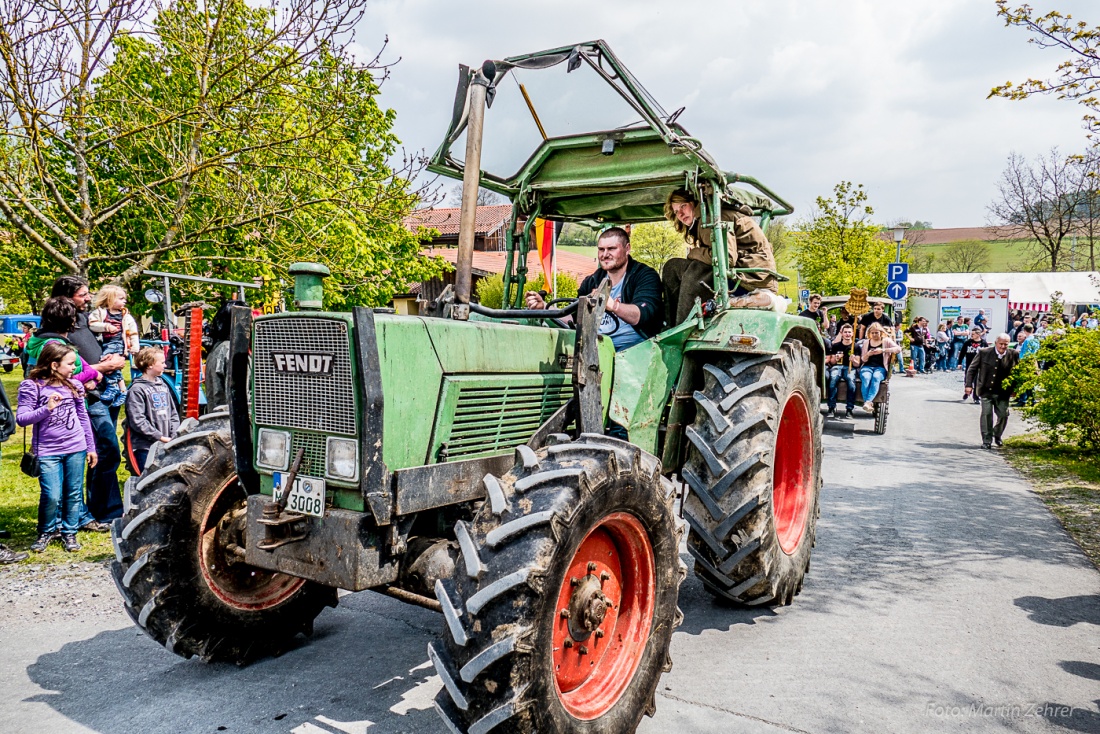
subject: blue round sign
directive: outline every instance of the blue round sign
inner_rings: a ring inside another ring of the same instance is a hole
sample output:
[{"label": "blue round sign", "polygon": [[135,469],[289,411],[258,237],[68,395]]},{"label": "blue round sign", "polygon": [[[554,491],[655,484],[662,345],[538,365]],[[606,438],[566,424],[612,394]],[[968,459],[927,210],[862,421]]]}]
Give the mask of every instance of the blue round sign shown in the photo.
[{"label": "blue round sign", "polygon": [[887,296],[895,301],[904,299],[907,294],[907,287],[905,283],[899,282],[890,282],[886,288]]}]

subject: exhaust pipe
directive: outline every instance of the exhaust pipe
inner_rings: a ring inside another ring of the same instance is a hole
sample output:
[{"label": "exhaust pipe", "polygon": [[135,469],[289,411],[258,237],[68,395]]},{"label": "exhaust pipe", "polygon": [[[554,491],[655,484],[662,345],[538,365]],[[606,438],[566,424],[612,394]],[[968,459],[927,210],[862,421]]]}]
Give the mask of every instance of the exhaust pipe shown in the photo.
[{"label": "exhaust pipe", "polygon": [[491,61],[485,61],[480,70],[474,71],[468,94],[469,109],[466,133],[467,137],[463,179],[455,286],[455,300],[451,314],[452,318],[459,320],[469,320],[469,306],[472,287],[472,263],[476,231],[476,214],[481,170],[480,166],[487,92],[495,76],[495,64]]}]

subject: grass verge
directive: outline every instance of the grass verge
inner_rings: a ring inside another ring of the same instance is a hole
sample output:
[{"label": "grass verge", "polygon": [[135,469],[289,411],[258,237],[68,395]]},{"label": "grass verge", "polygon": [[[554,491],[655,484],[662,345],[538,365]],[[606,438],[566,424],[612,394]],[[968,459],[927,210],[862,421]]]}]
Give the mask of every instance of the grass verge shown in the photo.
[{"label": "grass verge", "polygon": [[1087,453],[1073,446],[1053,445],[1041,434],[1025,434],[1006,439],[1004,454],[1011,464],[1030,480],[1036,492],[1097,568],[1100,569],[1100,464],[1095,453]]},{"label": "grass verge", "polygon": [[[0,541],[16,551],[26,551],[37,535],[37,514],[40,491],[38,480],[30,478],[21,473],[19,466],[22,454],[22,429],[19,429],[0,449],[0,527],[10,532],[11,538]],[[98,562],[114,557],[109,533],[78,532],[78,537],[82,550],[71,553],[65,552],[59,542],[52,543],[44,553],[31,553],[28,559],[16,565],[53,564],[80,561]],[[0,373],[0,382],[7,393],[14,411],[17,390],[22,377],[21,371],[17,369],[10,373]],[[121,486],[130,476],[123,464],[118,471]],[[121,429],[124,413],[118,421]]]}]

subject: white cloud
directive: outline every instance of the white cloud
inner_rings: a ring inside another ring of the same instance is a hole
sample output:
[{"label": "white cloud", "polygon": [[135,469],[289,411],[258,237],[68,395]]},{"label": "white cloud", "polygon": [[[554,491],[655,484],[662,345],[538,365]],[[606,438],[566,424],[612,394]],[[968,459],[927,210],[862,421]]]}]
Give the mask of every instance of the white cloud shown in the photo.
[{"label": "white cloud", "polygon": [[[1010,150],[1031,156],[1056,144],[1068,152],[1085,146],[1078,106],[1045,97],[1018,102],[984,99],[992,85],[1048,75],[1061,57],[1027,44],[1024,30],[1003,27],[992,0],[927,0],[922,4],[871,0],[769,0],[656,2],[652,0],[544,0],[464,2],[449,0],[372,0],[359,32],[363,48],[376,49],[388,34],[390,59],[402,57],[383,88],[382,103],[397,110],[397,132],[408,147],[432,152],[438,146],[450,115],[458,66],[602,37],[667,110],[688,106],[681,120],[725,168],[754,175],[794,202],[801,213],[842,179],[865,184],[879,219],[920,218],[941,226],[981,226],[997,179]],[[1093,9],[1082,0],[1061,0],[1059,10]],[[1100,24],[1099,12],[1080,18]]]}]

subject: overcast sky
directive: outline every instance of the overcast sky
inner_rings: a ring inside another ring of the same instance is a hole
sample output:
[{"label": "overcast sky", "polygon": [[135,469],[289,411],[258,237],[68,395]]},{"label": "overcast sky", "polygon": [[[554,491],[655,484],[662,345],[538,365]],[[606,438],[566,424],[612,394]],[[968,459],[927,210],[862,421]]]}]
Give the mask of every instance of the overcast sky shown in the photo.
[{"label": "overcast sky", "polygon": [[[1004,27],[993,0],[927,0],[919,4],[889,0],[766,0],[653,2],[649,0],[371,0],[357,42],[374,52],[388,34],[387,60],[399,59],[383,89],[381,104],[397,110],[396,131],[408,149],[436,150],[449,119],[459,63],[478,65],[480,61],[602,38],[668,111],[687,106],[679,121],[704,144],[724,169],[754,175],[796,205],[795,220],[842,179],[865,184],[878,220],[925,219],[937,227],[981,226],[1009,152],[1032,156],[1057,144],[1066,153],[1085,148],[1080,106],[1043,97],[1019,102],[985,99],[992,85],[1048,75],[1063,57],[1029,44],[1024,30]],[[1034,0],[1037,10],[1058,8],[1092,24],[1100,24],[1100,4],[1062,0],[1056,5]]]}]

